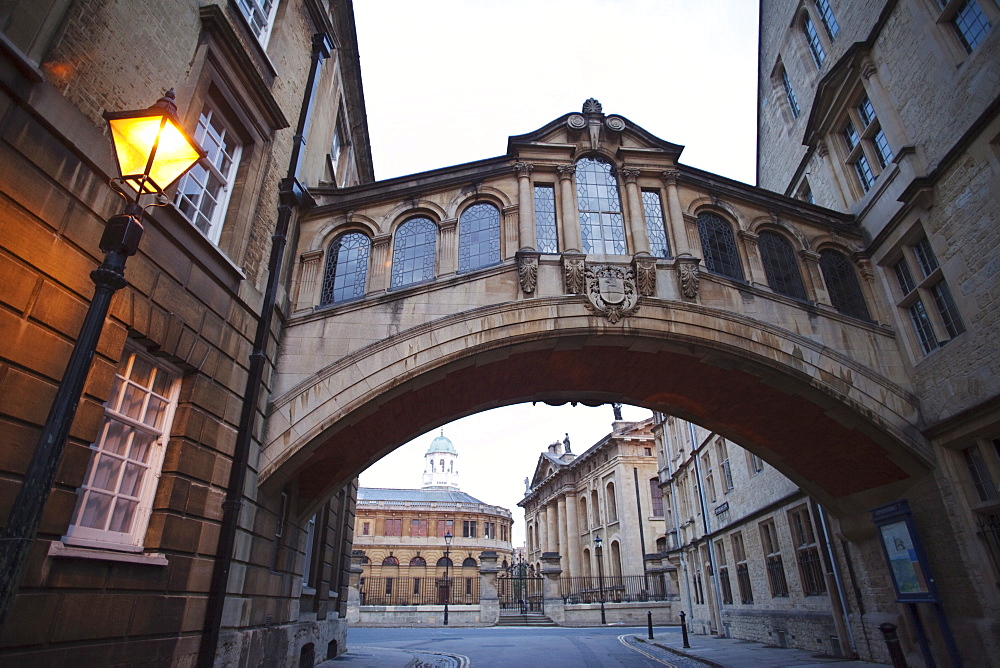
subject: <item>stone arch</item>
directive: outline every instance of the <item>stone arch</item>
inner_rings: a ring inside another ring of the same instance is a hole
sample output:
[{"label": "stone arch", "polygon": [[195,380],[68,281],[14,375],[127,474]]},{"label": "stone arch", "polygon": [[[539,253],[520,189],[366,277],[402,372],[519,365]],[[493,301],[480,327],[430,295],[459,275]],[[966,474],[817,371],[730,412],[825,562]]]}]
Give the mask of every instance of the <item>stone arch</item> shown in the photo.
[{"label": "stone arch", "polygon": [[379,228],[375,221],[369,217],[358,214],[350,214],[350,215],[333,219],[320,227],[313,236],[308,245],[309,251],[321,251],[325,252],[331,242],[340,234],[351,231],[361,231],[373,239],[379,234]]},{"label": "stone arch", "polygon": [[767,230],[772,230],[784,235],[793,243],[793,247],[797,246],[796,250],[811,250],[811,244],[807,236],[797,227],[780,218],[768,216],[761,216],[751,220],[748,226],[748,231],[754,234],[758,234],[762,231]]},{"label": "stone arch", "polygon": [[479,202],[488,202],[493,204],[501,210],[512,205],[511,197],[505,192],[495,187],[487,185],[482,185],[474,192],[462,191],[454,196],[445,207],[447,218],[457,218],[465,208]]},{"label": "stone arch", "polygon": [[871,327],[864,330],[872,348],[851,358],[814,339],[739,314],[695,304],[648,299],[640,311],[615,327],[589,314],[579,300],[559,296],[475,308],[393,335],[344,357],[279,392],[269,409],[268,429],[260,459],[260,478],[266,487],[297,481],[303,512],[386,453],[431,428],[489,408],[527,401],[621,401],[673,414],[706,427],[761,456],[834,511],[862,512],[930,469],[929,449],[916,424],[919,409],[909,392],[891,379],[901,361],[892,335]]},{"label": "stone arch", "polygon": [[696,218],[701,213],[708,211],[715,213],[735,223],[735,232],[745,231],[749,231],[749,223],[743,213],[736,207],[721,199],[706,196],[697,198],[691,201],[687,208],[686,215]]},{"label": "stone arch", "polygon": [[427,200],[406,200],[393,208],[379,220],[379,229],[387,234],[394,235],[397,228],[409,219],[420,216],[428,217],[438,226],[448,218],[444,209],[434,202]]}]

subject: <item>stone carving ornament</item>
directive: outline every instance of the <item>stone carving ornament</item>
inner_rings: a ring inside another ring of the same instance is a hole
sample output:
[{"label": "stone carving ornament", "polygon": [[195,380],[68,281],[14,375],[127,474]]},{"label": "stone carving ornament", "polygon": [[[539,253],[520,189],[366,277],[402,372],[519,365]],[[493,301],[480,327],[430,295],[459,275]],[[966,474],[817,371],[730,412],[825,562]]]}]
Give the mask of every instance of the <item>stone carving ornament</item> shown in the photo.
[{"label": "stone carving ornament", "polygon": [[634,258],[634,268],[637,288],[640,295],[645,296],[652,296],[655,294],[656,276],[656,260],[651,256],[638,256]]},{"label": "stone carving ornament", "polygon": [[567,294],[580,294],[584,292],[584,281],[585,263],[583,257],[575,258],[569,258],[564,255],[564,273],[565,287]]},{"label": "stone carving ornament", "polygon": [[567,124],[571,129],[578,130],[582,130],[587,126],[587,122],[584,116],[577,114],[571,114],[567,120]]},{"label": "stone carving ornament", "polygon": [[518,253],[518,269],[520,284],[524,293],[529,294],[534,293],[537,285],[538,259],[537,255],[524,253]]},{"label": "stone carving ornament", "polygon": [[616,324],[621,318],[634,314],[638,309],[638,293],[636,286],[634,271],[630,268],[608,265],[601,265],[585,270],[587,306],[592,312],[603,314],[611,324]]},{"label": "stone carving ornament", "polygon": [[605,120],[605,124],[608,129],[615,132],[622,132],[626,127],[626,122],[621,116],[608,116]]},{"label": "stone carving ornament", "polygon": [[698,260],[691,261],[678,258],[679,279],[681,292],[686,299],[693,299],[697,297],[699,286],[699,269]]}]

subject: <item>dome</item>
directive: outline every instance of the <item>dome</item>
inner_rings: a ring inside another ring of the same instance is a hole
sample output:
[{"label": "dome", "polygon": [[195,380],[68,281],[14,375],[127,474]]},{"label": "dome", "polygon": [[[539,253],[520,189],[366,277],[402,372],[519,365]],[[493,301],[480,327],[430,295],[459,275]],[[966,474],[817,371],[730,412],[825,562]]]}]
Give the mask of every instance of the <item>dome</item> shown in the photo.
[{"label": "dome", "polygon": [[427,452],[428,453],[445,453],[458,454],[451,440],[444,436],[442,430],[440,435],[433,440]]}]

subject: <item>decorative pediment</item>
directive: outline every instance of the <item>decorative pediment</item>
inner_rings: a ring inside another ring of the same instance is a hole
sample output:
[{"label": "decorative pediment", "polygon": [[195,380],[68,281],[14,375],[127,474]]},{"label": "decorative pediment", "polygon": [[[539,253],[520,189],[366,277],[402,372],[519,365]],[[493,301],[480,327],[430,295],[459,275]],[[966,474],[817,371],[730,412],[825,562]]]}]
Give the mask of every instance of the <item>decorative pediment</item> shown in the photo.
[{"label": "decorative pediment", "polygon": [[530,133],[508,137],[508,155],[517,155],[521,149],[548,145],[554,148],[595,151],[602,148],[613,154],[622,149],[630,149],[657,153],[675,162],[685,147],[662,140],[624,117],[612,114],[606,116],[600,103],[591,97],[583,104],[581,112],[567,114]]}]

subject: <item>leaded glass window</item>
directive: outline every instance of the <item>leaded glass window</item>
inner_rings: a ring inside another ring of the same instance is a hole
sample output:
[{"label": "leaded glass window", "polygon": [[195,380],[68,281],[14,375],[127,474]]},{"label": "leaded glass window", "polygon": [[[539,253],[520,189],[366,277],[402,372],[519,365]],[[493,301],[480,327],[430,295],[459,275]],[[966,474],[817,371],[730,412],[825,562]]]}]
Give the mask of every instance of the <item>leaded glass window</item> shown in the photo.
[{"label": "leaded glass window", "polygon": [[662,203],[659,191],[655,190],[643,190],[641,194],[648,239],[652,255],[661,258],[671,258],[670,251],[666,234]]},{"label": "leaded glass window", "polygon": [[699,214],[697,221],[699,234],[705,266],[708,271],[741,281],[745,281],[743,271],[736,245],[734,233],[731,225],[719,215],[709,212]]},{"label": "leaded glass window", "polygon": [[363,296],[365,292],[367,274],[370,252],[370,240],[366,235],[358,232],[349,232],[339,236],[330,246],[327,257],[320,299],[321,305],[345,301]]},{"label": "leaded glass window", "polygon": [[500,263],[500,212],[494,205],[486,203],[478,203],[469,207],[462,213],[459,223],[459,272],[470,271]]},{"label": "leaded glass window", "polygon": [[554,185],[536,184],[534,188],[534,203],[536,238],[536,246],[538,251],[544,253],[558,253],[558,241],[554,189]]},{"label": "leaded glass window", "polygon": [[580,223],[583,251],[590,254],[623,255],[627,253],[622,212],[617,180],[609,163],[598,158],[583,158],[576,163],[576,181]]},{"label": "leaded glass window", "polygon": [[871,320],[855,270],[851,262],[842,254],[833,250],[823,250],[820,254],[820,267],[833,306],[839,313],[862,319]]},{"label": "leaded glass window", "polygon": [[397,288],[433,279],[435,266],[437,227],[429,218],[417,217],[407,221],[398,228],[395,235],[390,287]]},{"label": "leaded glass window", "polygon": [[769,285],[775,292],[797,299],[806,300],[806,294],[793,248],[789,242],[778,233],[771,231],[764,231],[759,234],[758,244],[765,273]]}]

